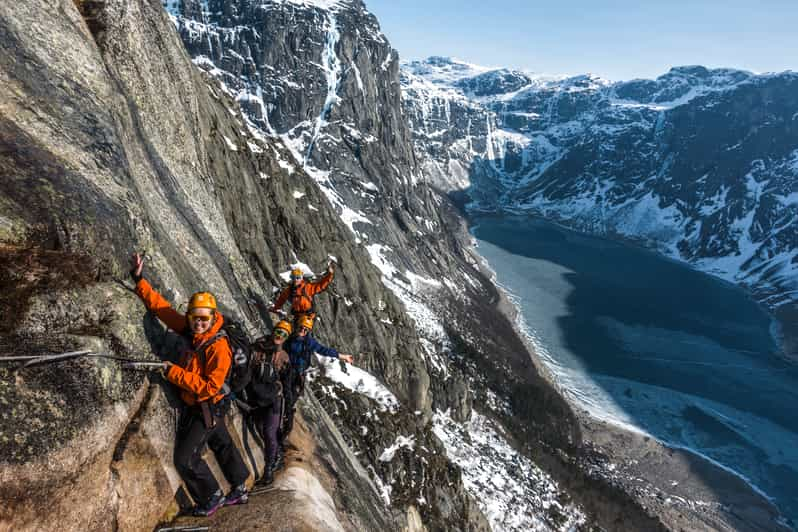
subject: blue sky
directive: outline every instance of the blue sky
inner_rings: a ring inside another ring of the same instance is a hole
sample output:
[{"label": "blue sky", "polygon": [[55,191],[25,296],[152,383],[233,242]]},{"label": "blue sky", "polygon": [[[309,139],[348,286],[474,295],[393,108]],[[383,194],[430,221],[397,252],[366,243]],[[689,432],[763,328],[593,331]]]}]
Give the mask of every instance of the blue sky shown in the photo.
[{"label": "blue sky", "polygon": [[367,8],[378,17],[384,32],[403,59],[416,59],[434,55],[446,55],[488,66],[507,66],[551,74],[577,74],[591,72],[613,80],[620,80],[638,77],[653,78],[667,71],[671,66],[699,64],[711,67],[734,67],[758,72],[798,70],[798,0],[674,0],[668,1],[622,0],[366,0]]}]

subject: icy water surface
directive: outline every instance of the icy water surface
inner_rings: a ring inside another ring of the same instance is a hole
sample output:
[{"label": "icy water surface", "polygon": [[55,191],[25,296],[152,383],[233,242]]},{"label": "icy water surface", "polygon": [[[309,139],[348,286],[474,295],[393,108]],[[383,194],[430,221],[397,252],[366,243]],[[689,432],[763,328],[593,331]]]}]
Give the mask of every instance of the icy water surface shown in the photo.
[{"label": "icy water surface", "polygon": [[474,221],[473,233],[478,241],[478,250],[496,273],[497,281],[518,298],[527,330],[541,355],[569,396],[596,416],[640,429],[670,444],[689,448],[740,474],[773,499],[787,517],[798,523],[798,368],[778,359],[769,316],[741,289],[637,247],[579,234],[545,221],[526,218],[482,218]]}]

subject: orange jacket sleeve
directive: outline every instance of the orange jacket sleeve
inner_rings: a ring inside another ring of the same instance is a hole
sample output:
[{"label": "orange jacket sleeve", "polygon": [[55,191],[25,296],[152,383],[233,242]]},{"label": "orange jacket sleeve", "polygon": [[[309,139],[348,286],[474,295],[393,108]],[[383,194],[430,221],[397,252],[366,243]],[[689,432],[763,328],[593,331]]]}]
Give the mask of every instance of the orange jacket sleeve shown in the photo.
[{"label": "orange jacket sleeve", "polygon": [[167,373],[167,380],[181,388],[196,394],[196,401],[200,402],[212,399],[219,394],[223,386],[232,362],[232,355],[227,339],[219,339],[205,350],[206,365],[203,374],[190,372],[179,366],[172,365]]},{"label": "orange jacket sleeve", "polygon": [[284,289],[279,295],[273,306],[278,309],[282,308],[285,303],[290,295],[291,287],[289,286]]},{"label": "orange jacket sleeve", "polygon": [[158,293],[150,284],[147,280],[143,278],[137,282],[135,292],[142,300],[148,310],[155,312],[159,319],[165,323],[168,327],[177,332],[182,332],[186,327],[186,317],[174,309],[169,302]]},{"label": "orange jacket sleeve", "polygon": [[312,283],[307,286],[306,293],[311,296],[315,295],[325,290],[329,286],[333,279],[334,273],[332,272],[328,272],[317,281]]}]

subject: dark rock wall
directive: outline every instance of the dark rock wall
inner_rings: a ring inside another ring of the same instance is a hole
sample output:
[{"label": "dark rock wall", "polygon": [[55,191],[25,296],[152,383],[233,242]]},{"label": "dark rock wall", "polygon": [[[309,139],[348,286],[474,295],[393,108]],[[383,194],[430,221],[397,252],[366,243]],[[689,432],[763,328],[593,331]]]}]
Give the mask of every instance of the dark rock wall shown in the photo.
[{"label": "dark rock wall", "polygon": [[[328,205],[315,183],[301,169],[290,174],[280,163],[291,158],[279,139],[256,139],[248,131],[234,101],[192,65],[159,2],[145,1],[81,2],[84,19],[74,2],[63,0],[54,7],[43,1],[0,6],[2,92],[7,95],[0,116],[2,219],[4,289],[20,288],[19,298],[3,298],[3,315],[15,315],[14,324],[3,329],[4,355],[62,351],[83,347],[119,356],[146,358],[172,355],[168,336],[125,286],[128,255],[136,249],[148,253],[146,275],[178,306],[196,289],[215,291],[224,311],[246,320],[254,334],[266,332],[270,321],[261,308],[281,282],[278,277],[298,255],[320,271],[329,252],[341,261],[334,294],[318,302],[327,323],[325,342],[364,355],[358,360],[389,383],[398,397],[412,408],[429,411],[428,379],[413,330],[394,295],[384,287],[365,253]],[[169,505],[178,481],[170,462],[174,427],[164,383],[122,370],[115,361],[86,359],[20,370],[3,363],[0,399],[15,406],[0,419],[0,443],[3,447],[1,524],[14,529],[63,528],[76,529],[146,528],[153,525]],[[317,209],[311,218],[293,195],[298,189]],[[398,327],[387,329],[378,319],[390,317]],[[386,508],[385,519],[393,523],[394,515]],[[343,293],[353,304],[342,304]]]},{"label": "dark rock wall", "polygon": [[[432,409],[451,410],[455,419],[467,420],[473,407],[486,411],[490,392],[509,408],[496,414],[522,442],[519,447],[553,457],[578,450],[581,439],[571,410],[536,370],[507,318],[495,310],[500,298],[468,252],[470,240],[457,207],[425,180],[402,108],[397,55],[360,1],[344,2],[331,12],[284,2],[210,0],[208,13],[195,0],[170,1],[184,16],[171,20],[155,0],[35,1],[0,5],[0,87],[6,96],[0,109],[0,256],[0,281],[8,296],[0,297],[0,312],[13,318],[2,327],[2,355],[88,348],[114,355],[152,360],[173,355],[174,340],[143,308],[126,283],[127,258],[134,249],[147,253],[146,276],[178,306],[199,288],[216,292],[224,313],[244,319],[254,335],[268,331],[270,319],[263,310],[290,264],[299,258],[321,272],[330,253],[341,262],[332,290],[316,299],[322,317],[316,333],[324,342],[356,355],[357,363],[383,381],[402,403],[398,411],[377,422],[367,416],[375,404],[359,395],[343,396],[343,407],[323,395],[309,398],[302,410],[318,442],[329,449],[329,471],[342,493],[360,494],[368,500],[340,506],[352,528],[415,529],[417,515],[429,529],[486,529],[486,522],[429,427]],[[0,418],[1,529],[142,529],[152,526],[169,507],[180,482],[170,463],[174,434],[174,392],[159,379],[124,371],[112,360],[86,359],[21,370],[5,364],[0,369],[0,403],[15,405]],[[404,306],[385,284],[368,251],[375,244],[397,269],[396,278],[409,281],[413,275],[457,280],[424,299],[447,325],[447,339],[425,352]],[[400,453],[392,462],[379,461],[380,452],[400,433],[413,436],[425,451]],[[378,500],[374,482],[389,479],[394,493],[390,507]],[[430,361],[433,354],[449,364],[446,373]],[[475,112],[474,132],[490,126]],[[340,220],[348,211],[357,214],[349,228]],[[472,110],[463,108],[460,120],[469,123]],[[569,469],[579,485],[581,472]]]},{"label": "dark rock wall", "polygon": [[[463,336],[499,377],[511,363],[512,374],[547,398],[553,409],[528,409],[528,422],[537,427],[534,432],[554,446],[569,446],[578,441],[568,407],[539,376],[508,321],[491,306],[499,300],[490,282],[479,273],[467,248],[470,244],[463,219],[447,197],[431,185],[416,160],[410,126],[415,117],[404,117],[397,55],[380,31],[378,23],[360,1],[342,2],[328,10],[286,2],[259,2],[227,0],[209,3],[208,11],[199,18],[184,10],[175,18],[176,27],[196,64],[221,78],[247,109],[267,108],[269,118],[257,123],[293,145],[301,158],[311,152],[306,162],[311,169],[325,174],[319,185],[341,197],[344,205],[363,214],[372,223],[352,223],[359,243],[384,245],[383,255],[405,275],[405,270],[433,279],[455,278],[456,287],[435,291],[436,309],[459,335]],[[469,386],[446,381],[428,364],[419,374],[432,374],[432,385],[441,392],[434,400],[442,411],[452,406],[466,418],[469,412]],[[336,59],[337,83],[334,103],[327,114],[323,113],[329,70],[323,60],[332,51]],[[453,113],[464,124],[472,122],[476,138],[488,125],[486,113],[471,116],[466,109]],[[250,70],[227,70],[225,57],[252,58]],[[320,115],[326,120],[321,135],[312,143],[314,122]],[[253,94],[262,98],[263,105],[247,105]],[[300,106],[296,103],[299,90],[307,94]],[[385,376],[392,388],[403,385]],[[363,183],[374,183],[376,190],[364,188]],[[413,326],[402,320],[400,329]],[[203,56],[213,58],[210,65]]]}]

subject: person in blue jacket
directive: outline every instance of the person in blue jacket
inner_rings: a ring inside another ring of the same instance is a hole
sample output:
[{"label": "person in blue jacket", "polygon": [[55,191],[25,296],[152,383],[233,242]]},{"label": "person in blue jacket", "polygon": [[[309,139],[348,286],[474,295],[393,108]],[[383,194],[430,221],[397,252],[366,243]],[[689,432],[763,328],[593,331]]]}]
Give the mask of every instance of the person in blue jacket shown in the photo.
[{"label": "person in blue jacket", "polygon": [[282,445],[293,428],[293,421],[296,403],[304,391],[305,374],[311,363],[311,358],[315,352],[322,356],[333,358],[352,364],[354,360],[353,355],[338,352],[335,348],[323,346],[310,334],[313,326],[313,317],[304,314],[298,321],[298,327],[288,344],[287,349],[291,364],[288,390],[284,391],[285,411],[280,440]]}]

